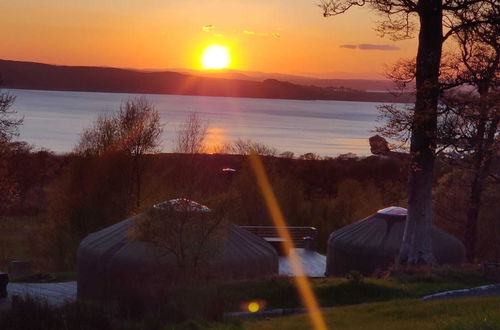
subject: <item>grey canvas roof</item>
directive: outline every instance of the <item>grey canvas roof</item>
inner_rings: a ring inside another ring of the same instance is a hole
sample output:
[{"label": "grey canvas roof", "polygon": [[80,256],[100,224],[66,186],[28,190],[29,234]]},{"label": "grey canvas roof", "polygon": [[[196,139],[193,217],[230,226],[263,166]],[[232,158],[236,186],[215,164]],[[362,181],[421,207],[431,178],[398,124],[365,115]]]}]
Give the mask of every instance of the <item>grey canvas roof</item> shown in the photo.
[{"label": "grey canvas roof", "polygon": [[[344,227],[332,233],[328,241],[327,262],[326,273],[330,276],[343,275],[352,270],[357,270],[369,275],[378,269],[384,269],[394,262],[396,256],[399,252],[402,241],[407,212],[406,208],[396,207],[390,207],[381,210],[364,219]],[[459,240],[438,227],[432,226],[432,250],[439,264],[457,264],[465,261],[465,248]]]},{"label": "grey canvas roof", "polygon": [[[116,294],[143,297],[153,295],[162,287],[171,285],[179,280],[180,275],[173,257],[161,253],[152,244],[130,239],[128,234],[134,220],[130,218],[91,234],[82,240],[77,253],[78,275],[78,298],[98,299],[102,298],[113,299]],[[227,223],[227,233],[224,237],[216,259],[210,266],[210,273],[220,281],[258,278],[278,274],[278,255],[272,246],[264,240],[233,224]],[[205,212],[210,209],[205,206],[193,202],[190,206],[193,211]],[[163,204],[156,204],[156,208],[161,208]],[[174,199],[170,205],[175,205]]]}]

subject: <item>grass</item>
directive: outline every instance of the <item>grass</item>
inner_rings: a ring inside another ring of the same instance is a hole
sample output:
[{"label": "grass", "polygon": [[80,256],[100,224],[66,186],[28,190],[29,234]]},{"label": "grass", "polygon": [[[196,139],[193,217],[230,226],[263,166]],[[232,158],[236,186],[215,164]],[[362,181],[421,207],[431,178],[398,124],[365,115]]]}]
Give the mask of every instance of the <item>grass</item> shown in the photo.
[{"label": "grass", "polygon": [[[478,270],[457,270],[449,268],[442,268],[426,273],[408,274],[404,273],[385,279],[365,279],[359,282],[338,278],[312,279],[311,285],[319,302],[323,307],[348,305],[371,302],[385,301],[397,299],[419,298],[423,296],[443,291],[467,288],[487,284]],[[292,280],[284,277],[278,277],[273,279],[250,282],[244,282],[228,285],[221,289],[221,296],[230,310],[241,310],[240,305],[245,302],[252,301],[263,301],[268,309],[302,307]]]},{"label": "grass", "polygon": [[[377,303],[369,303],[326,309],[324,316],[329,329],[397,330],[410,329],[453,329],[462,330],[500,329],[500,298],[474,298],[472,299],[436,301],[428,302],[423,302],[413,299],[399,300]],[[240,326],[244,329],[284,329],[297,330],[310,328],[309,318],[305,315],[295,315],[295,316],[259,321],[248,321]]]}]

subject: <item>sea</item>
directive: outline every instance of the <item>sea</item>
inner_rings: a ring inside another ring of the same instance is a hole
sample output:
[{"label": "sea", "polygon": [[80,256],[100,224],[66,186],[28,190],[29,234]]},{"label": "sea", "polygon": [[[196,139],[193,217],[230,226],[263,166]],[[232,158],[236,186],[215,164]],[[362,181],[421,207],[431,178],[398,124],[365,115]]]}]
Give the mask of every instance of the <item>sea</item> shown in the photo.
[{"label": "sea", "polygon": [[43,148],[59,153],[71,152],[79,140],[83,130],[91,126],[99,115],[111,115],[118,111],[122,102],[143,95],[153,104],[160,115],[164,133],[161,138],[161,152],[173,152],[175,145],[175,138],[180,126],[186,119],[189,113],[196,112],[200,120],[207,124],[207,144],[215,145],[232,142],[238,139],[249,139],[277,149],[279,153],[287,151],[293,152],[297,156],[307,153],[314,153],[324,156],[336,156],[347,153],[352,153],[362,156],[370,154],[368,138],[374,134],[375,127],[384,124],[377,120],[379,103],[317,100],[296,100],[170,95],[162,95],[86,92],[3,89],[16,97],[15,101],[11,109],[17,112],[15,116],[25,118],[18,139],[29,143],[38,148]]}]

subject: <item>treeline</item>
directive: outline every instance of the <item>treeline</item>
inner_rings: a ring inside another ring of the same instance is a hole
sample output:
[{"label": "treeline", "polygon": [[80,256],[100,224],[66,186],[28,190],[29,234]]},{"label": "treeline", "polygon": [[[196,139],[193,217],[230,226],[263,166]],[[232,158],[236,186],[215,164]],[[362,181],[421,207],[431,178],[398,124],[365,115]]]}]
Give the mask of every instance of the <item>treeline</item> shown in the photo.
[{"label": "treeline", "polygon": [[[134,191],[133,158],[119,152],[96,156],[67,155],[62,156],[43,151],[24,150],[11,157],[9,171],[19,184],[15,186],[18,198],[10,200],[10,207],[4,210],[4,215],[37,215],[40,223],[40,232],[36,249],[42,268],[56,270],[72,269],[78,244],[86,235],[145,210],[155,203],[174,198],[186,197],[213,207],[223,204],[226,208],[228,219],[240,225],[273,225],[247,157],[243,155],[201,154],[150,154],[145,156],[148,165],[142,183],[142,196],[138,206]],[[321,160],[306,160],[269,156],[264,156],[263,161],[288,224],[294,226],[315,226],[319,232],[319,249],[324,251],[328,235],[333,231],[389,205],[406,205],[406,159],[387,157],[347,158],[343,157]],[[465,221],[464,204],[459,200],[468,194],[461,183],[462,173],[442,162],[435,197],[436,223],[461,238]],[[496,212],[494,201],[499,189],[492,186],[485,199],[479,247],[479,258],[498,258],[500,254],[494,223]],[[223,168],[233,168],[235,172],[222,171]]]}]

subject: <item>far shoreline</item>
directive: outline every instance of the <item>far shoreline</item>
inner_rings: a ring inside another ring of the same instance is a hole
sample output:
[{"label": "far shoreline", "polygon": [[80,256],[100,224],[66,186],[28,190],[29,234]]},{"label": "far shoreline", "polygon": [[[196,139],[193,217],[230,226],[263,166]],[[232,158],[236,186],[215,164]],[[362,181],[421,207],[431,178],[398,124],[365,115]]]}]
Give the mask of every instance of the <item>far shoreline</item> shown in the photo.
[{"label": "far shoreline", "polygon": [[[4,87],[0,89],[9,91],[12,90],[35,91],[50,92],[66,92],[89,93],[118,94],[152,95],[160,95],[183,96],[196,96],[203,97],[224,98],[247,99],[280,100],[303,101],[309,102],[310,101],[324,101],[347,102],[379,103],[404,104],[410,104],[414,101],[405,102],[389,101],[364,100],[360,99],[354,99],[350,100],[340,99],[313,98],[309,99],[301,98],[278,98],[242,96],[207,95],[193,94],[182,94],[146,92],[111,91],[95,90],[65,89],[44,89],[42,88],[38,89],[18,87]],[[385,95],[393,95],[389,92],[375,91],[365,92],[367,93]]]}]

